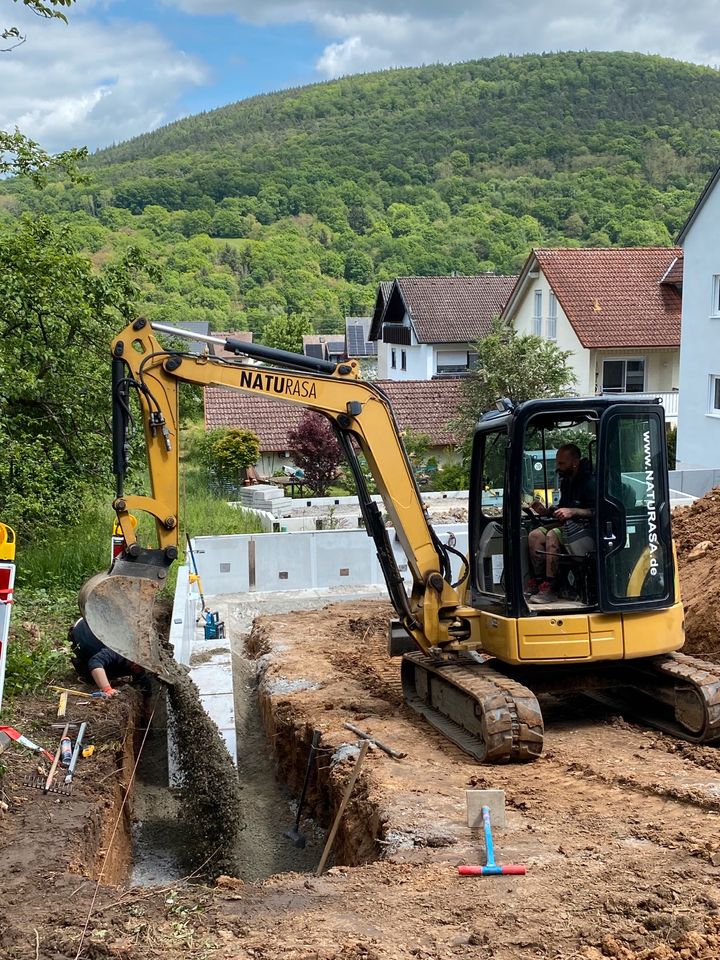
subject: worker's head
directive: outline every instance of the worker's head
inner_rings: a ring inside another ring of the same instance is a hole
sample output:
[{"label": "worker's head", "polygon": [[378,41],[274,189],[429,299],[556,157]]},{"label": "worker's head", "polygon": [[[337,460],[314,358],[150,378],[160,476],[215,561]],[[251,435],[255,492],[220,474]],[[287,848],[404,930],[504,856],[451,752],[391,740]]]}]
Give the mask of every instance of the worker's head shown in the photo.
[{"label": "worker's head", "polygon": [[579,448],[576,444],[571,443],[561,446],[558,450],[556,456],[556,471],[561,478],[570,478],[574,477],[579,468],[581,457],[581,452]]}]

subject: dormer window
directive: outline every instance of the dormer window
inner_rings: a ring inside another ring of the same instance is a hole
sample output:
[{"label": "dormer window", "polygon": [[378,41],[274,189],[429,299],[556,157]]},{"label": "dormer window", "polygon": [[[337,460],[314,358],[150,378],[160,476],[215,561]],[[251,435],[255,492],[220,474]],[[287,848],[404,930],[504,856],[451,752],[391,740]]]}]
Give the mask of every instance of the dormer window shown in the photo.
[{"label": "dormer window", "polygon": [[534,306],[532,324],[532,333],[538,336],[542,336],[542,290],[534,290]]},{"label": "dormer window", "polygon": [[549,294],[548,311],[547,339],[553,341],[557,340],[557,310],[558,302],[554,293],[551,290]]}]

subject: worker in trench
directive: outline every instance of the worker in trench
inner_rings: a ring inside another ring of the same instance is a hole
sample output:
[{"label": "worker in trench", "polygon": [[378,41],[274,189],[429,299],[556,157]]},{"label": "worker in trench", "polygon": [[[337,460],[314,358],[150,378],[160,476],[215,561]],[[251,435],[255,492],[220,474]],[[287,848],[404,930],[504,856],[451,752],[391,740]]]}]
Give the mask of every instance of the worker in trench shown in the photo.
[{"label": "worker in trench", "polygon": [[139,665],[128,660],[104,645],[92,632],[85,619],[80,617],[70,629],[68,638],[72,649],[72,663],[79,677],[88,682],[93,681],[105,699],[115,696],[119,691],[112,686],[112,682],[126,677],[147,697],[151,691],[151,679],[147,672]]}]

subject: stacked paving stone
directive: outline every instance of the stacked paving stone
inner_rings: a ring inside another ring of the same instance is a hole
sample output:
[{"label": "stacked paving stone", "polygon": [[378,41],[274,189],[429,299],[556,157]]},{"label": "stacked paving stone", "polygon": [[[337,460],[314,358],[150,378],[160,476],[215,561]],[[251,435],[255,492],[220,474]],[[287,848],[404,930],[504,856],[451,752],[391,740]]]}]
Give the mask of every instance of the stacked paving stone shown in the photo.
[{"label": "stacked paving stone", "polygon": [[292,503],[292,498],[285,496],[284,490],[276,486],[267,484],[258,484],[242,488],[239,493],[241,506],[249,508],[269,512],[278,517],[282,516],[290,510]]}]

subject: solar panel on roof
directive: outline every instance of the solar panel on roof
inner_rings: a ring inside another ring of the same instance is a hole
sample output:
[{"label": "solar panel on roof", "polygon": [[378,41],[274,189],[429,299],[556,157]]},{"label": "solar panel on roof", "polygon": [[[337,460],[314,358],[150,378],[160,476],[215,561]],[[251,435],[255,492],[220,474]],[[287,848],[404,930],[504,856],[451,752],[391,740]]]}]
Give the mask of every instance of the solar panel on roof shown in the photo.
[{"label": "solar panel on roof", "polygon": [[363,327],[359,324],[347,324],[346,332],[348,347],[348,351],[351,356],[356,356],[363,355],[363,349],[365,338]]},{"label": "solar panel on roof", "polygon": [[304,348],[304,352],[306,356],[318,359],[324,359],[323,344],[319,343],[311,343],[309,344],[305,344]]},{"label": "solar panel on roof", "polygon": [[335,354],[340,354],[345,352],[345,340],[334,340],[332,341],[328,341],[327,344],[328,352]]},{"label": "solar panel on roof", "polygon": [[377,343],[374,341],[368,341],[366,338],[368,332],[362,324],[354,324],[347,327],[348,356],[355,357],[372,356],[377,355]]}]

